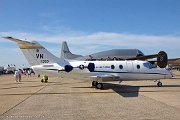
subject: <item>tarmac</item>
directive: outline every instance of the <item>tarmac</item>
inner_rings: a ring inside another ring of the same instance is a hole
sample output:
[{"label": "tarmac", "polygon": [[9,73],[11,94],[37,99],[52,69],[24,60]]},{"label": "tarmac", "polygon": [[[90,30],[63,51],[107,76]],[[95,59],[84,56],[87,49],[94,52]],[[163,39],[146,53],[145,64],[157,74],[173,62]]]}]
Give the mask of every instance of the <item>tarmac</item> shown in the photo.
[{"label": "tarmac", "polygon": [[117,81],[113,82],[104,83],[104,90],[94,89],[96,88],[91,87],[91,81],[87,81],[78,79],[71,79],[56,77],[49,77],[49,83],[41,83],[41,78],[34,76],[29,77],[24,75],[22,77],[22,81],[18,83],[15,82],[13,75],[0,75],[0,120],[27,120],[31,119],[34,120],[38,119],[47,120],[66,120],[64,119],[73,120],[94,120],[92,119],[101,120],[127,120],[131,119],[136,120],[145,120],[180,120],[180,72],[176,71],[172,71],[177,75],[173,79],[161,80],[163,87],[157,87],[157,83],[153,81],[123,81],[120,85]]}]

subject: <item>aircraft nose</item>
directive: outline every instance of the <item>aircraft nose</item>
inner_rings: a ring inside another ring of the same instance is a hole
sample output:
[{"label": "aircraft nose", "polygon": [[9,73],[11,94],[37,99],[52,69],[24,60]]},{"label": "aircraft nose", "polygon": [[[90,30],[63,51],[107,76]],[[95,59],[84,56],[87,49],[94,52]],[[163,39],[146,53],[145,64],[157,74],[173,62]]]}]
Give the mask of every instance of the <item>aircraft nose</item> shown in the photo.
[{"label": "aircraft nose", "polygon": [[172,72],[170,71],[171,76],[173,77],[177,76]]},{"label": "aircraft nose", "polygon": [[168,71],[168,75],[166,75],[166,78],[171,78],[175,76],[175,74],[170,71]]}]

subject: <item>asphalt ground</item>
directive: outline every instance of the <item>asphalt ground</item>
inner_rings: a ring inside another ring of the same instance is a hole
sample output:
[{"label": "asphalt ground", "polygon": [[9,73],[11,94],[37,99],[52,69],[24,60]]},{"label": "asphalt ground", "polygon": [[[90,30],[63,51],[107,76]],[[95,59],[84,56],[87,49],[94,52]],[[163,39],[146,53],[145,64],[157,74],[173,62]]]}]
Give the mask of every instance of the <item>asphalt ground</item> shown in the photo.
[{"label": "asphalt ground", "polygon": [[56,77],[50,77],[48,83],[41,83],[39,78],[36,76],[27,77],[29,76],[22,76],[22,81],[18,83],[15,82],[13,75],[0,75],[0,120],[8,120],[6,119],[15,120],[37,119],[50,120],[48,119],[57,120],[63,120],[67,119],[74,120],[79,120],[83,119],[89,120],[93,119],[100,120],[127,120],[131,119],[166,120],[180,120],[180,72],[174,71],[176,75],[173,79],[161,80],[163,87],[157,87],[156,82],[152,81],[124,81],[119,85],[117,81],[113,82],[104,83],[104,90],[99,90],[91,87],[91,81],[86,81],[78,79],[71,79]]}]

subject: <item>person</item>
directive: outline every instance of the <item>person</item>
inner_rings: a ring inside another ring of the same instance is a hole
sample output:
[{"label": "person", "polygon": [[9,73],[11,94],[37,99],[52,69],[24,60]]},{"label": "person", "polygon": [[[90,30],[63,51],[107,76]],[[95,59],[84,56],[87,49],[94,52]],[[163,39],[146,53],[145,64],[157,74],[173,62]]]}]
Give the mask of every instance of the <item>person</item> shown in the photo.
[{"label": "person", "polygon": [[19,82],[19,78],[18,80],[19,76],[17,69],[14,73],[15,82]]},{"label": "person", "polygon": [[19,83],[21,80],[21,76],[22,72],[20,68],[18,71],[18,77]]},{"label": "person", "polygon": [[31,76],[31,72],[32,72],[30,68],[28,71],[28,76]]}]

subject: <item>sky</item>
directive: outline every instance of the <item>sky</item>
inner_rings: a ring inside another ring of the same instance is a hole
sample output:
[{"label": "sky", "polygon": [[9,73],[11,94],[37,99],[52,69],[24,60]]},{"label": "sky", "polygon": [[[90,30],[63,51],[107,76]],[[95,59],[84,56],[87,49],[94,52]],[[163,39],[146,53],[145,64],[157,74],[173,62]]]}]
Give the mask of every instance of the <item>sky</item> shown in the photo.
[{"label": "sky", "polygon": [[145,55],[155,54],[162,50],[167,52],[169,58],[175,58],[180,57],[180,6],[180,0],[0,0],[0,66],[15,65],[20,68],[25,67],[29,67],[29,65],[23,54],[16,44],[1,37],[9,36],[30,41],[37,41],[56,56],[59,58],[62,41],[67,41],[70,51],[75,54],[88,55],[97,52],[113,49],[140,49]]}]

